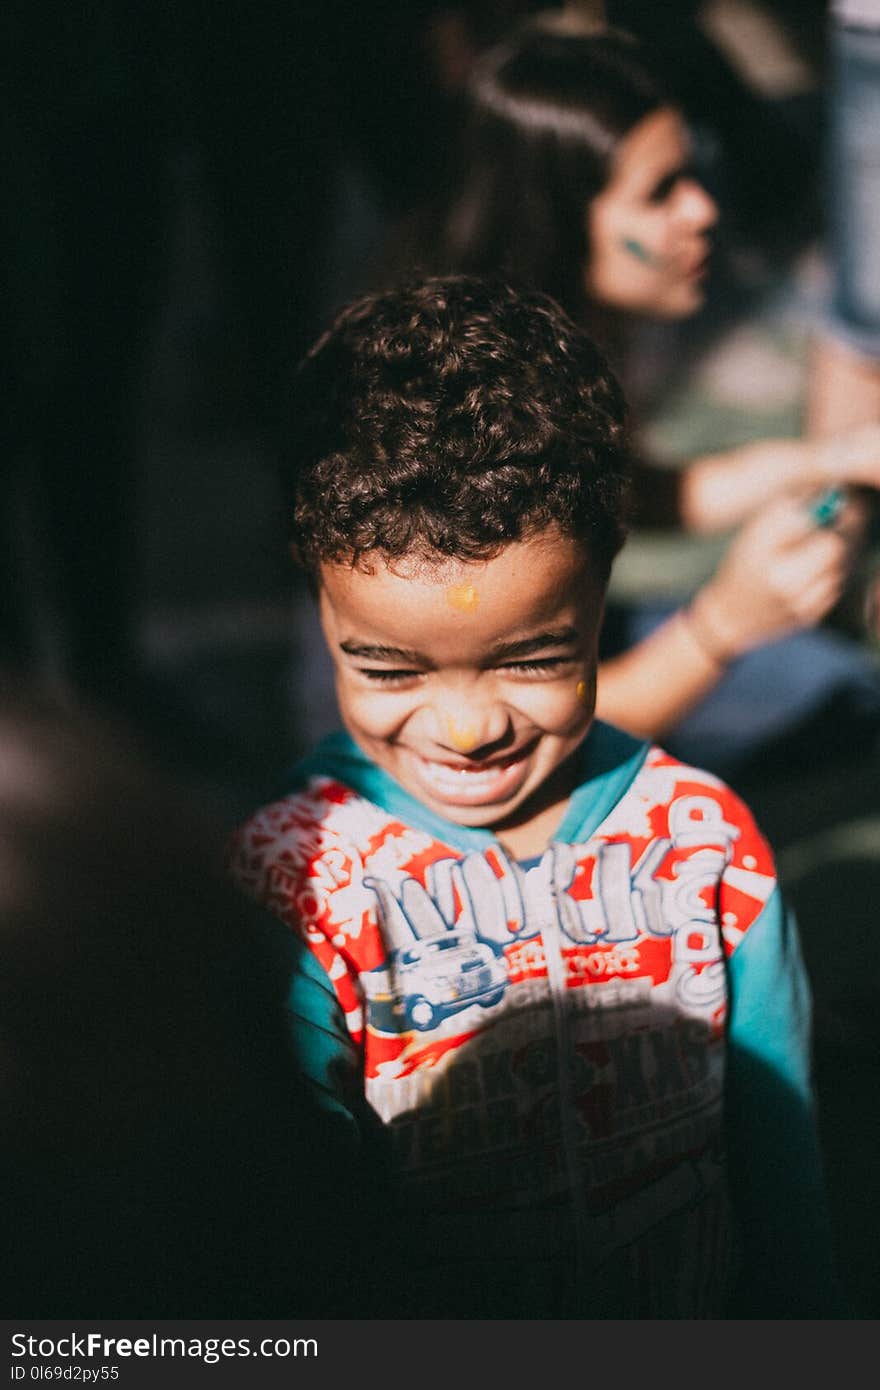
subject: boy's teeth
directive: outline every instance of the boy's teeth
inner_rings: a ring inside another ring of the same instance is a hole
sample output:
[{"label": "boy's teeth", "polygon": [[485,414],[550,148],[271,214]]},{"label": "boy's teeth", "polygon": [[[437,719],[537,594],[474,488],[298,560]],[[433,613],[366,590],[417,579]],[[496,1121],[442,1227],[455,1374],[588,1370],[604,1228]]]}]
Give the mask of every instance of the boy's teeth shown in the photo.
[{"label": "boy's teeth", "polygon": [[425,760],[425,765],[428,775],[434,780],[441,783],[455,783],[460,784],[466,781],[469,786],[475,786],[494,781],[505,768],[498,765],[481,768],[457,767]]},{"label": "boy's teeth", "polygon": [[470,776],[479,775],[486,776],[496,769],[487,768],[455,767],[446,764],[429,762],[428,766],[440,775],[457,776]]}]

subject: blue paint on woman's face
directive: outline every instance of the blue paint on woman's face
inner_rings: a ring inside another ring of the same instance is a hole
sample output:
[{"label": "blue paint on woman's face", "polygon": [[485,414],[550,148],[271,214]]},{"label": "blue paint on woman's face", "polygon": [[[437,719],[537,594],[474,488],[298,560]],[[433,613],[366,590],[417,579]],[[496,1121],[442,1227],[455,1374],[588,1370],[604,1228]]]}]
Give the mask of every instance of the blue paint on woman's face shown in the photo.
[{"label": "blue paint on woman's face", "polygon": [[643,244],[634,238],[622,238],[621,245],[625,251],[643,264],[650,266],[659,266],[661,262],[657,257],[653,256]]}]

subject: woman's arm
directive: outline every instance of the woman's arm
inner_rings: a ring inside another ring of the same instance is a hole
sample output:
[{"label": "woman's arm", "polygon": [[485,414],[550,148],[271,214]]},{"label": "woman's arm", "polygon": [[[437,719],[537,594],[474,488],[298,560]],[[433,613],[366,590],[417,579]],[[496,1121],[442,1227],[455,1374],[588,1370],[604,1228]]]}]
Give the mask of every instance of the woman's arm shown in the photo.
[{"label": "woman's arm", "polygon": [[785,493],[806,497],[827,487],[845,485],[880,488],[880,424],[863,425],[825,439],[766,439],[698,458],[680,472],[678,505],[682,527],[698,534],[708,534],[731,529],[772,499]]},{"label": "woman's arm", "polygon": [[802,503],[782,497],[747,524],[732,542],[717,571],[690,602],[640,643],[599,665],[596,713],[599,717],[639,737],[658,738],[671,728],[718,683],[729,663],[752,648],[817,622],[831,609],[843,590],[851,558],[851,542],[846,533],[850,514],[845,509],[834,528],[819,528]]}]

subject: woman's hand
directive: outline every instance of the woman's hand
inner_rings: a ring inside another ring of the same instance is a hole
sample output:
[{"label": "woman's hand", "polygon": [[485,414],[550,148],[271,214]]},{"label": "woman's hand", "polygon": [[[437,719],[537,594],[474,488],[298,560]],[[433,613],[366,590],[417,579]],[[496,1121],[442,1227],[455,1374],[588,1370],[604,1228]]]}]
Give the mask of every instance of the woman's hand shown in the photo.
[{"label": "woman's hand", "polygon": [[684,614],[697,639],[720,666],[758,645],[820,621],[832,609],[843,591],[852,563],[854,547],[862,529],[862,509],[857,502],[846,500],[831,526],[818,527],[803,501],[785,497],[776,499],[753,518],[736,534],[715,575],[699,592]]},{"label": "woman's hand", "polygon": [[682,473],[678,500],[684,528],[699,534],[712,534],[734,528],[781,496],[807,497],[825,487],[843,485],[880,490],[880,423],[870,423],[824,439],[777,438],[755,441],[740,447],[694,460]]},{"label": "woman's hand", "polygon": [[599,663],[596,715],[641,737],[659,738],[689,712],[721,681],[729,663],[753,648],[819,622],[834,607],[846,583],[856,545],[864,525],[863,506],[847,498],[828,524],[818,525],[807,500],[784,497],[773,501],[736,534],[717,571],[691,602],[630,649]]}]

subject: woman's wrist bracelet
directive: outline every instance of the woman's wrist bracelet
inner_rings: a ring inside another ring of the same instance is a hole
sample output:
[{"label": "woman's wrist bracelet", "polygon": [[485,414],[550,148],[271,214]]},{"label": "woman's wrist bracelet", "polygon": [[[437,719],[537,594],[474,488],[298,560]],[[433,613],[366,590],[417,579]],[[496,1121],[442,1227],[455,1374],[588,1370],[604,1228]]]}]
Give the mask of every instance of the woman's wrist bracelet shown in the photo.
[{"label": "woman's wrist bracelet", "polygon": [[696,606],[696,599],[680,610],[680,615],[693,640],[707,658],[719,668],[726,668],[734,658],[734,654],[724,649],[722,644],[706,626]]}]

